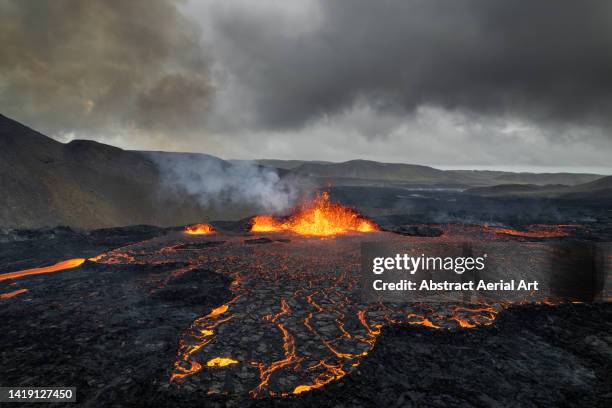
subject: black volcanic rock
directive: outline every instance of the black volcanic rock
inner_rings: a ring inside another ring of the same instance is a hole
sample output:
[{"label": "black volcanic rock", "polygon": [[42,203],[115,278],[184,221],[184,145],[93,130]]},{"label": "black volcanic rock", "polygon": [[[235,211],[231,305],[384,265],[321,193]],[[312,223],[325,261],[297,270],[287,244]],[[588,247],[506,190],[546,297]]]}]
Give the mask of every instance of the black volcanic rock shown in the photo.
[{"label": "black volcanic rock", "polygon": [[261,238],[249,239],[248,239],[244,241],[246,245],[261,244],[266,244],[274,242],[272,239],[264,237]]},{"label": "black volcanic rock", "polygon": [[[612,304],[517,305],[504,310],[491,325],[453,331],[409,325],[384,326],[374,348],[353,372],[318,389],[285,398],[265,398],[254,400],[245,395],[210,395],[207,388],[171,385],[169,380],[180,340],[179,335],[192,321],[231,299],[230,279],[204,266],[185,270],[186,263],[110,265],[87,262],[78,268],[53,274],[27,277],[16,281],[16,286],[0,283],[4,291],[27,287],[29,291],[14,298],[1,301],[0,318],[5,335],[0,337],[0,377],[7,383],[22,386],[40,385],[42,380],[55,385],[77,386],[79,404],[86,406],[172,406],[191,407],[214,406],[289,407],[361,407],[398,406],[405,407],[572,406],[608,407],[612,401],[612,385],[609,374],[612,367]],[[56,245],[60,256],[67,256],[62,245]],[[81,238],[85,249],[89,244],[83,234]]]},{"label": "black volcanic rock", "polygon": [[407,236],[426,237],[437,237],[443,235],[443,230],[439,228],[427,226],[417,225],[402,225],[392,229],[391,231],[398,234]]},{"label": "black volcanic rock", "polygon": [[163,235],[167,232],[167,229],[151,226],[138,225],[122,228],[110,228],[87,231],[79,231],[66,227],[20,230],[12,230],[0,235],[0,273],[53,264],[59,261],[71,258],[93,257],[112,249]]},{"label": "black volcanic rock", "polygon": [[[285,407],[427,407],[552,406],[609,407],[612,402],[612,304],[515,305],[501,312],[493,323],[469,329],[446,330],[406,324],[384,325],[374,347],[352,372],[318,389],[282,398],[252,399],[245,393],[211,395],[209,387],[198,387],[197,383],[169,384],[183,330],[193,327],[193,321],[234,298],[228,275],[215,272],[215,261],[190,268],[191,263],[163,258],[163,263],[108,264],[89,262],[70,270],[0,282],[1,293],[21,288],[29,290],[13,298],[0,300],[0,320],[4,335],[0,337],[0,378],[8,384],[33,387],[42,383],[77,387],[78,406]],[[142,234],[156,231],[148,226],[124,230],[114,229],[79,233],[64,229],[61,238],[33,237],[21,250],[21,258],[29,256],[39,264],[43,263],[43,251],[31,250],[56,239],[55,255],[61,258],[72,256],[75,245],[82,251],[91,249],[90,237],[97,236],[117,245],[143,238]],[[281,335],[263,325],[266,337],[257,337],[259,346],[272,345],[281,351],[269,361],[284,358]],[[255,332],[230,331],[227,338],[237,341],[231,346],[248,355],[239,335],[255,337]],[[237,364],[235,374],[228,374],[228,381],[247,377]],[[249,312],[248,319],[226,316],[242,326],[255,319]],[[294,289],[273,294],[293,302]],[[264,313],[277,313],[276,301],[271,301]],[[296,335],[295,326],[290,327],[298,343],[310,340]],[[337,318],[334,314],[320,315],[320,322]],[[166,248],[167,237],[159,237],[160,248]],[[4,259],[0,257],[0,269],[8,269]],[[66,237],[74,235],[77,242],[68,242]],[[212,371],[202,378],[215,375]]]},{"label": "black volcanic rock", "polygon": [[546,186],[541,186],[530,184],[500,184],[500,185],[481,187],[476,187],[465,190],[465,193],[486,196],[518,195],[528,193],[552,191],[564,190],[567,186],[560,185]]},{"label": "black volcanic rock", "polygon": [[523,184],[502,184],[490,186],[469,188],[465,190],[465,193],[475,195],[489,197],[541,197],[554,198],[566,200],[575,200],[588,199],[589,201],[598,200],[603,201],[612,199],[612,175],[605,177],[601,177],[593,181],[588,182],[571,186],[556,184],[545,185]]},{"label": "black volcanic rock", "polygon": [[219,246],[224,244],[226,242],[222,240],[219,241],[210,241],[196,242],[192,242],[180,245],[175,248],[175,249],[180,250],[184,250],[201,249]]},{"label": "black volcanic rock", "polygon": [[[530,305],[515,306],[503,312],[492,326],[453,332],[416,327],[396,326],[385,328],[373,351],[356,372],[319,390],[277,402],[273,406],[284,407],[392,406],[397,407],[488,407],[575,406],[608,407],[612,402],[612,384],[609,373],[612,368],[612,340],[610,336],[612,312],[612,304],[595,304],[591,305],[563,305],[554,307]],[[261,402],[253,406],[268,406]]]}]

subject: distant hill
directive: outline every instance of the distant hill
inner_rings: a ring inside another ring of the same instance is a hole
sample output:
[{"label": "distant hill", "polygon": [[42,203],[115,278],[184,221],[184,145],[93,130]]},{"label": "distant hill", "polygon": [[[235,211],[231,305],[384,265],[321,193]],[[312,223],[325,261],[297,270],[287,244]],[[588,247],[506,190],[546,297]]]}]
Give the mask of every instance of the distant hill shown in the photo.
[{"label": "distant hill", "polygon": [[560,185],[547,185],[541,186],[530,184],[504,184],[492,186],[470,188],[465,191],[465,193],[491,197],[515,196],[536,197],[544,197],[562,199],[578,199],[601,200],[612,199],[612,176],[606,176],[596,180],[581,184],[572,186]]},{"label": "distant hill", "polygon": [[290,160],[266,159],[258,159],[254,161],[261,165],[283,169],[292,170],[306,163],[325,164],[331,164],[331,162],[319,161],[312,161]]},{"label": "distant hill", "polygon": [[374,186],[386,185],[397,186],[420,186],[457,187],[461,188],[477,186],[491,186],[505,184],[519,184],[545,186],[550,185],[560,185],[573,186],[596,180],[604,176],[595,174],[569,173],[516,173],[500,171],[474,170],[442,170],[427,166],[399,163],[386,163],[364,160],[353,160],[339,163],[312,161],[257,160],[258,163],[286,169],[299,174],[317,178],[324,182],[329,182],[335,185]]},{"label": "distant hill", "polygon": [[565,199],[573,199],[595,201],[605,201],[612,209],[612,176],[608,176],[591,182],[571,187],[560,194],[560,198]]},{"label": "distant hill", "polygon": [[612,176],[606,176],[590,182],[575,186],[569,190],[573,192],[586,191],[595,191],[608,190],[612,189]]},{"label": "distant hill", "polygon": [[352,160],[347,162],[337,163],[323,163],[307,162],[293,169],[297,173],[317,178],[328,179],[339,184],[361,184],[365,181],[380,183],[394,183],[418,185],[467,185],[480,182],[468,176],[453,173],[426,166],[397,163],[383,163],[365,160]]},{"label": "distant hill", "polygon": [[507,184],[530,184],[543,186],[548,185],[576,185],[586,183],[603,177],[602,175],[585,173],[535,173],[523,172],[517,173],[498,171],[468,170],[449,170],[455,173],[468,176],[473,179],[477,179],[486,184],[494,184],[498,185]]},{"label": "distant hill", "polygon": [[571,185],[576,185],[590,182],[598,179],[602,177],[601,175],[593,174],[586,174],[582,173],[578,174],[568,173],[513,173],[509,174],[503,174],[496,177],[495,179],[501,182],[516,183],[528,183],[542,185],[556,184]]}]

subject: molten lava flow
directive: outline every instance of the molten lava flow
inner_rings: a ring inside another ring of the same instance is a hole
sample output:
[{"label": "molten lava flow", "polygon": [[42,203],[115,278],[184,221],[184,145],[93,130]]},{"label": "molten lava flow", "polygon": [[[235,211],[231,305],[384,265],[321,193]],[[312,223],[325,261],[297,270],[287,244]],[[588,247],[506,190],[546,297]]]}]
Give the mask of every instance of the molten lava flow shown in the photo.
[{"label": "molten lava flow", "polygon": [[525,230],[519,230],[507,228],[485,226],[485,228],[497,234],[528,238],[558,238],[565,237],[570,235],[569,229],[574,229],[580,227],[579,225],[564,224],[560,225],[532,224],[526,227]]},{"label": "molten lava flow", "polygon": [[[175,364],[175,369],[170,379],[171,382],[194,374],[200,371],[203,367],[200,363],[191,358],[193,354],[213,340],[214,330],[217,326],[232,319],[234,315],[224,316],[229,309],[229,305],[238,300],[239,296],[233,299],[233,300],[214,309],[206,316],[196,319],[193,325],[199,328],[193,330],[192,334],[195,344],[189,344],[185,342],[180,343],[179,359]],[[206,367],[223,367],[233,364],[238,363],[238,361],[225,357],[217,357],[207,361]]]},{"label": "molten lava flow", "polygon": [[206,365],[209,367],[224,367],[232,364],[236,364],[239,362],[238,361],[228,357],[217,357],[208,361]]},{"label": "molten lava flow", "polygon": [[294,215],[285,221],[281,222],[268,215],[260,215],[253,218],[251,232],[291,231],[302,235],[319,236],[329,236],[347,233],[348,232],[370,232],[379,230],[377,225],[371,221],[363,218],[356,212],[352,209],[336,203],[329,203],[329,195],[326,191],[317,196],[313,202],[305,204],[297,209]]},{"label": "molten lava flow", "polygon": [[87,260],[84,258],[75,258],[59,262],[51,266],[35,268],[13,272],[2,274],[0,276],[0,281],[17,278],[25,276],[41,274],[49,273],[74,268],[79,266]]},{"label": "molten lava flow", "polygon": [[0,299],[9,299],[19,295],[23,293],[27,293],[28,291],[28,289],[24,289],[26,288],[22,289],[19,289],[11,292],[5,293],[0,294]]},{"label": "molten lava flow", "polygon": [[209,224],[201,223],[200,224],[196,224],[185,227],[185,231],[187,234],[196,235],[201,235],[210,234],[214,232],[214,228]]},{"label": "molten lava flow", "polygon": [[[26,276],[50,273],[75,268],[83,264],[85,261],[96,262],[100,261],[106,254],[105,253],[89,258],[75,258],[57,262],[56,264],[48,266],[29,269],[18,271],[2,274],[0,274],[0,281],[18,278]],[[111,261],[106,263],[112,263]]]},{"label": "molten lava flow", "polygon": [[279,231],[285,229],[285,224],[279,222],[269,215],[257,215],[252,220],[251,232],[272,232]]},{"label": "molten lava flow", "polygon": [[[229,302],[218,304],[196,319],[180,336],[176,358],[170,379],[174,386],[209,387],[208,393],[248,393],[254,398],[281,397],[303,394],[326,386],[353,372],[372,351],[384,328],[390,325],[399,325],[420,330],[467,330],[492,324],[501,311],[511,304],[506,301],[463,303],[450,296],[448,301],[437,304],[421,303],[365,302],[357,290],[359,286],[360,243],[366,240],[388,242],[396,248],[404,248],[407,243],[418,243],[417,238],[381,233],[373,235],[348,234],[340,239],[291,239],[281,245],[245,246],[245,236],[231,234],[223,237],[225,244],[211,250],[205,246],[188,251],[175,250],[187,237],[174,237],[178,242],[169,241],[167,237],[146,244],[134,245],[107,253],[99,262],[110,263],[189,265],[172,269],[171,275],[180,276],[187,270],[205,268],[233,279],[229,287],[232,297]],[[292,231],[300,225],[300,217],[305,214],[315,220],[330,206],[325,194],[314,203],[299,208],[290,219],[276,220],[268,216],[260,216],[265,222],[255,222],[254,230]],[[436,240],[445,243],[463,242],[466,236],[499,241],[516,238],[496,234],[486,227],[469,225],[452,225]],[[548,253],[539,253],[539,247],[528,246],[526,256],[538,258],[538,264],[548,265]],[[356,219],[361,220],[355,213],[350,212]]]},{"label": "molten lava flow", "polygon": [[226,304],[224,304],[212,310],[206,317],[210,318],[218,316],[224,313],[228,310],[228,305]]}]

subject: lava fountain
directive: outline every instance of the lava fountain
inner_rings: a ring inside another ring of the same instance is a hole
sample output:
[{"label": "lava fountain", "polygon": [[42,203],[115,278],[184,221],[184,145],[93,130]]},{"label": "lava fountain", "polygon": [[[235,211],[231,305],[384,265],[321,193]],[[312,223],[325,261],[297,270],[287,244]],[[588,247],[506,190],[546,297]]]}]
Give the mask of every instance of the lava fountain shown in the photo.
[{"label": "lava fountain", "polygon": [[214,232],[214,228],[209,224],[201,223],[197,224],[195,224],[185,227],[185,231],[187,234],[196,235],[201,235],[210,234]]},{"label": "lava fountain", "polygon": [[379,230],[378,226],[373,222],[362,217],[355,210],[337,203],[330,202],[328,193],[324,192],[317,195],[313,201],[304,204],[296,208],[292,216],[282,222],[269,215],[258,215],[252,219],[251,232],[265,232],[288,231],[303,235],[316,236],[330,236],[354,232],[371,232]]}]

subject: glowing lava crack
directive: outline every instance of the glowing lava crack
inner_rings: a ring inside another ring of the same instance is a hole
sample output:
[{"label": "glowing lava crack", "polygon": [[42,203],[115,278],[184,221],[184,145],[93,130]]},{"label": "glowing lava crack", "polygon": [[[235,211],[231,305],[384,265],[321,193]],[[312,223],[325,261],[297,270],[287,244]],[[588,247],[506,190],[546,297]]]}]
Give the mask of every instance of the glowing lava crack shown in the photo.
[{"label": "glowing lava crack", "polygon": [[[407,238],[384,233],[367,237],[362,234],[350,234],[337,237],[333,242],[293,236],[290,243],[279,241],[257,246],[244,245],[241,237],[224,237],[228,242],[212,250],[193,250],[190,256],[191,262],[198,262],[210,269],[234,278],[232,285],[233,299],[194,321],[189,329],[182,335],[171,381],[179,387],[187,381],[194,387],[207,389],[209,393],[248,393],[255,398],[266,396],[279,397],[306,392],[326,385],[341,378],[355,369],[373,348],[384,325],[395,324],[425,326],[432,329],[462,329],[492,323],[503,304],[462,307],[458,305],[403,305],[384,303],[364,304],[356,288],[359,281],[359,243],[366,239],[394,240],[406,244]],[[165,252],[164,257],[179,261],[186,251],[174,253]]]},{"label": "glowing lava crack", "polygon": [[[433,330],[468,329],[492,323],[508,303],[462,305],[450,303],[426,304],[365,303],[357,288],[360,281],[360,244],[375,241],[402,247],[419,245],[423,239],[382,232],[374,234],[353,233],[377,228],[351,210],[331,204],[324,194],[315,205],[305,206],[292,217],[280,224],[285,226],[265,235],[273,238],[260,245],[245,245],[245,236],[225,233],[221,242],[218,235],[203,234],[190,237],[191,243],[223,242],[219,245],[194,245],[178,249],[185,244],[185,233],[171,234],[108,252],[89,260],[110,264],[157,264],[178,265],[166,279],[211,271],[232,278],[230,289],[233,295],[230,301],[195,319],[179,337],[177,357],[169,381],[179,388],[186,384],[213,393],[247,394],[255,398],[266,396],[279,397],[306,392],[336,381],[354,370],[372,350],[385,325],[423,326]],[[431,238],[431,242],[462,242],[468,237],[507,240],[509,236],[486,228],[460,226],[446,229],[443,237]],[[0,275],[1,280],[71,268],[81,265],[86,260],[76,259],[46,267]],[[331,235],[337,235],[334,240],[312,239],[310,235]],[[264,225],[254,222],[254,231]],[[539,257],[537,253],[529,252],[528,256]],[[306,236],[292,233],[302,230]]]}]

